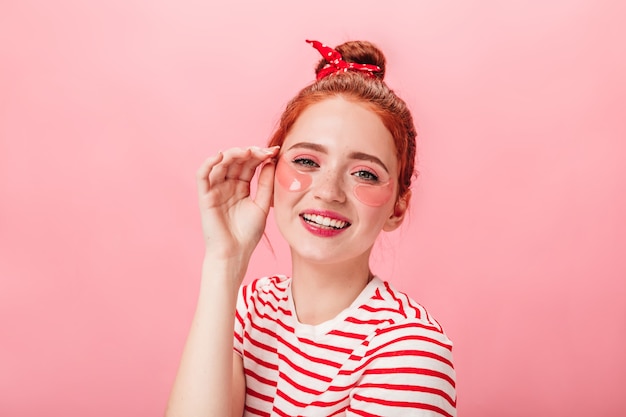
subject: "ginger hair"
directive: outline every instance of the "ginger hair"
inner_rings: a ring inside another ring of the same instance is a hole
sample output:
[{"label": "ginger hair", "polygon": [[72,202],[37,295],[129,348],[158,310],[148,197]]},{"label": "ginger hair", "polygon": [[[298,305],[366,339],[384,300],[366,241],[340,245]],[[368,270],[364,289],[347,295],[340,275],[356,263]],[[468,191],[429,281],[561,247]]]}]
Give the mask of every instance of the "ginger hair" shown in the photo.
[{"label": "ginger hair", "polygon": [[[415,172],[416,144],[416,131],[411,113],[406,103],[391,90],[384,81],[386,59],[381,50],[368,41],[349,41],[334,48],[343,55],[343,61],[377,65],[382,69],[375,73],[375,78],[369,77],[354,71],[340,72],[327,76],[303,88],[287,105],[280,119],[278,127],[269,142],[269,146],[282,145],[292,126],[303,111],[311,105],[333,97],[339,97],[365,105],[378,115],[393,137],[399,167],[398,184],[398,198],[404,196],[410,188]],[[316,68],[316,74],[328,63],[325,59],[321,59]]]}]

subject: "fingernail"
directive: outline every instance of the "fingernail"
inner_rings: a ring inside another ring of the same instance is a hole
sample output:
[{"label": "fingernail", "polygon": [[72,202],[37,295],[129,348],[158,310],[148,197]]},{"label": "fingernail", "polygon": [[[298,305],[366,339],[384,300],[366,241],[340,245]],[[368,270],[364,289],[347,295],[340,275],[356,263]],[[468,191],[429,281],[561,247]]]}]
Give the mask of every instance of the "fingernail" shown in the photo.
[{"label": "fingernail", "polygon": [[276,150],[280,148],[280,146],[272,146],[274,147],[266,148],[262,151],[268,155],[273,154],[277,151]]}]

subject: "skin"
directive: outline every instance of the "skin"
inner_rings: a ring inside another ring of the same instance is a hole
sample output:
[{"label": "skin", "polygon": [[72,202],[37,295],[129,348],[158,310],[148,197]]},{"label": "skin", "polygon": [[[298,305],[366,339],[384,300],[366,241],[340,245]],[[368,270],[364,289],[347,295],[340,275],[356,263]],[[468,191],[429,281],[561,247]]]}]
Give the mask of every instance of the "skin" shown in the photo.
[{"label": "skin", "polygon": [[[330,319],[350,305],[370,278],[369,259],[372,247],[381,230],[392,231],[400,225],[406,211],[406,198],[396,201],[395,195],[382,205],[375,207],[364,204],[353,191],[356,185],[369,184],[367,172],[375,173],[382,184],[398,177],[398,164],[392,137],[377,115],[361,104],[334,97],[311,106],[300,115],[281,147],[281,158],[288,163],[295,158],[309,159],[316,163],[306,171],[312,176],[311,187],[300,192],[288,191],[276,178],[274,189],[274,212],[277,225],[290,246],[292,258],[292,290],[299,320],[307,324],[317,324]],[[348,220],[351,225],[330,239],[318,236],[303,228],[301,215],[310,211],[332,212],[332,217]],[[324,303],[310,302],[317,299],[325,299]]]},{"label": "skin", "polygon": [[[359,201],[367,205],[377,207],[385,204],[394,194],[395,183],[390,179],[385,178],[381,180],[379,172],[374,179],[371,167],[355,167],[356,171],[353,174],[361,177],[362,181],[354,185],[352,191]],[[315,161],[295,160],[287,158],[283,155],[278,161],[276,169],[276,182],[289,191],[298,192],[306,190],[312,185],[313,177],[309,164]]]},{"label": "skin", "polygon": [[[298,318],[304,324],[317,324],[330,319],[349,306],[367,284],[370,277],[369,258],[373,244],[381,230],[394,230],[402,223],[410,194],[399,197],[395,194],[377,206],[364,204],[353,191],[357,185],[375,186],[366,172],[374,171],[384,184],[385,179],[393,181],[397,190],[398,167],[392,138],[378,117],[364,105],[339,98],[332,98],[310,106],[301,114],[283,143],[279,156],[290,163],[300,156],[300,166],[306,158],[306,175],[311,177],[310,186],[294,190],[284,186],[275,177],[275,161],[279,155],[279,148],[233,148],[208,158],[197,173],[199,204],[205,241],[205,252],[198,303],[165,416],[242,416],[245,396],[245,382],[241,357],[233,353],[233,333],[236,297],[252,254],[263,233],[270,207],[273,203],[277,224],[292,251],[292,290]],[[350,225],[339,231],[303,221],[302,214],[322,214]],[[250,195],[250,184],[256,172],[259,172],[256,196]]]}]

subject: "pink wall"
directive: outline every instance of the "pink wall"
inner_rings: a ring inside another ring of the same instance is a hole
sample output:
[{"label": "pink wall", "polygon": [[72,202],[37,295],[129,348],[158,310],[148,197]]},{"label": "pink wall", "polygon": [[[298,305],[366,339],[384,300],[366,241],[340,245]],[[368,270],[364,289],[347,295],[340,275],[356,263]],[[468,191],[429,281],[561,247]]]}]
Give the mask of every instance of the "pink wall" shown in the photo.
[{"label": "pink wall", "polygon": [[[626,231],[626,109],[625,7],[618,1],[496,2],[432,2],[376,1],[319,1],[298,7],[299,2],[197,2],[118,0],[103,2],[22,0],[0,4],[0,416],[152,416],[162,414],[194,307],[203,247],[195,201],[194,172],[205,156],[232,144],[262,144],[268,137],[286,100],[311,79],[317,55],[303,40],[312,37],[333,44],[355,37],[376,41],[389,54],[388,82],[413,106],[420,134],[420,176],[409,225],[380,241],[375,269],[426,305],[442,323],[455,343],[460,416],[613,416],[626,414]],[[266,243],[260,246],[249,276],[288,271],[285,248],[271,223],[269,236],[277,256],[273,258]]]}]

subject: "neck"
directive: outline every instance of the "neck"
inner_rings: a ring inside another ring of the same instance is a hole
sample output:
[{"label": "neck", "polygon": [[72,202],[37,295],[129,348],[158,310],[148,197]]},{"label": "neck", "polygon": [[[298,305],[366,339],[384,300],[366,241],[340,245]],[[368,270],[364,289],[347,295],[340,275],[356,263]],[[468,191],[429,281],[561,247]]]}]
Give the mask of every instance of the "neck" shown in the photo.
[{"label": "neck", "polygon": [[312,263],[298,258],[292,254],[292,289],[293,301],[298,319],[301,323],[315,325],[329,320],[337,316],[340,312],[349,307],[367,285],[372,277],[368,264],[369,256],[360,259],[331,264]]}]

